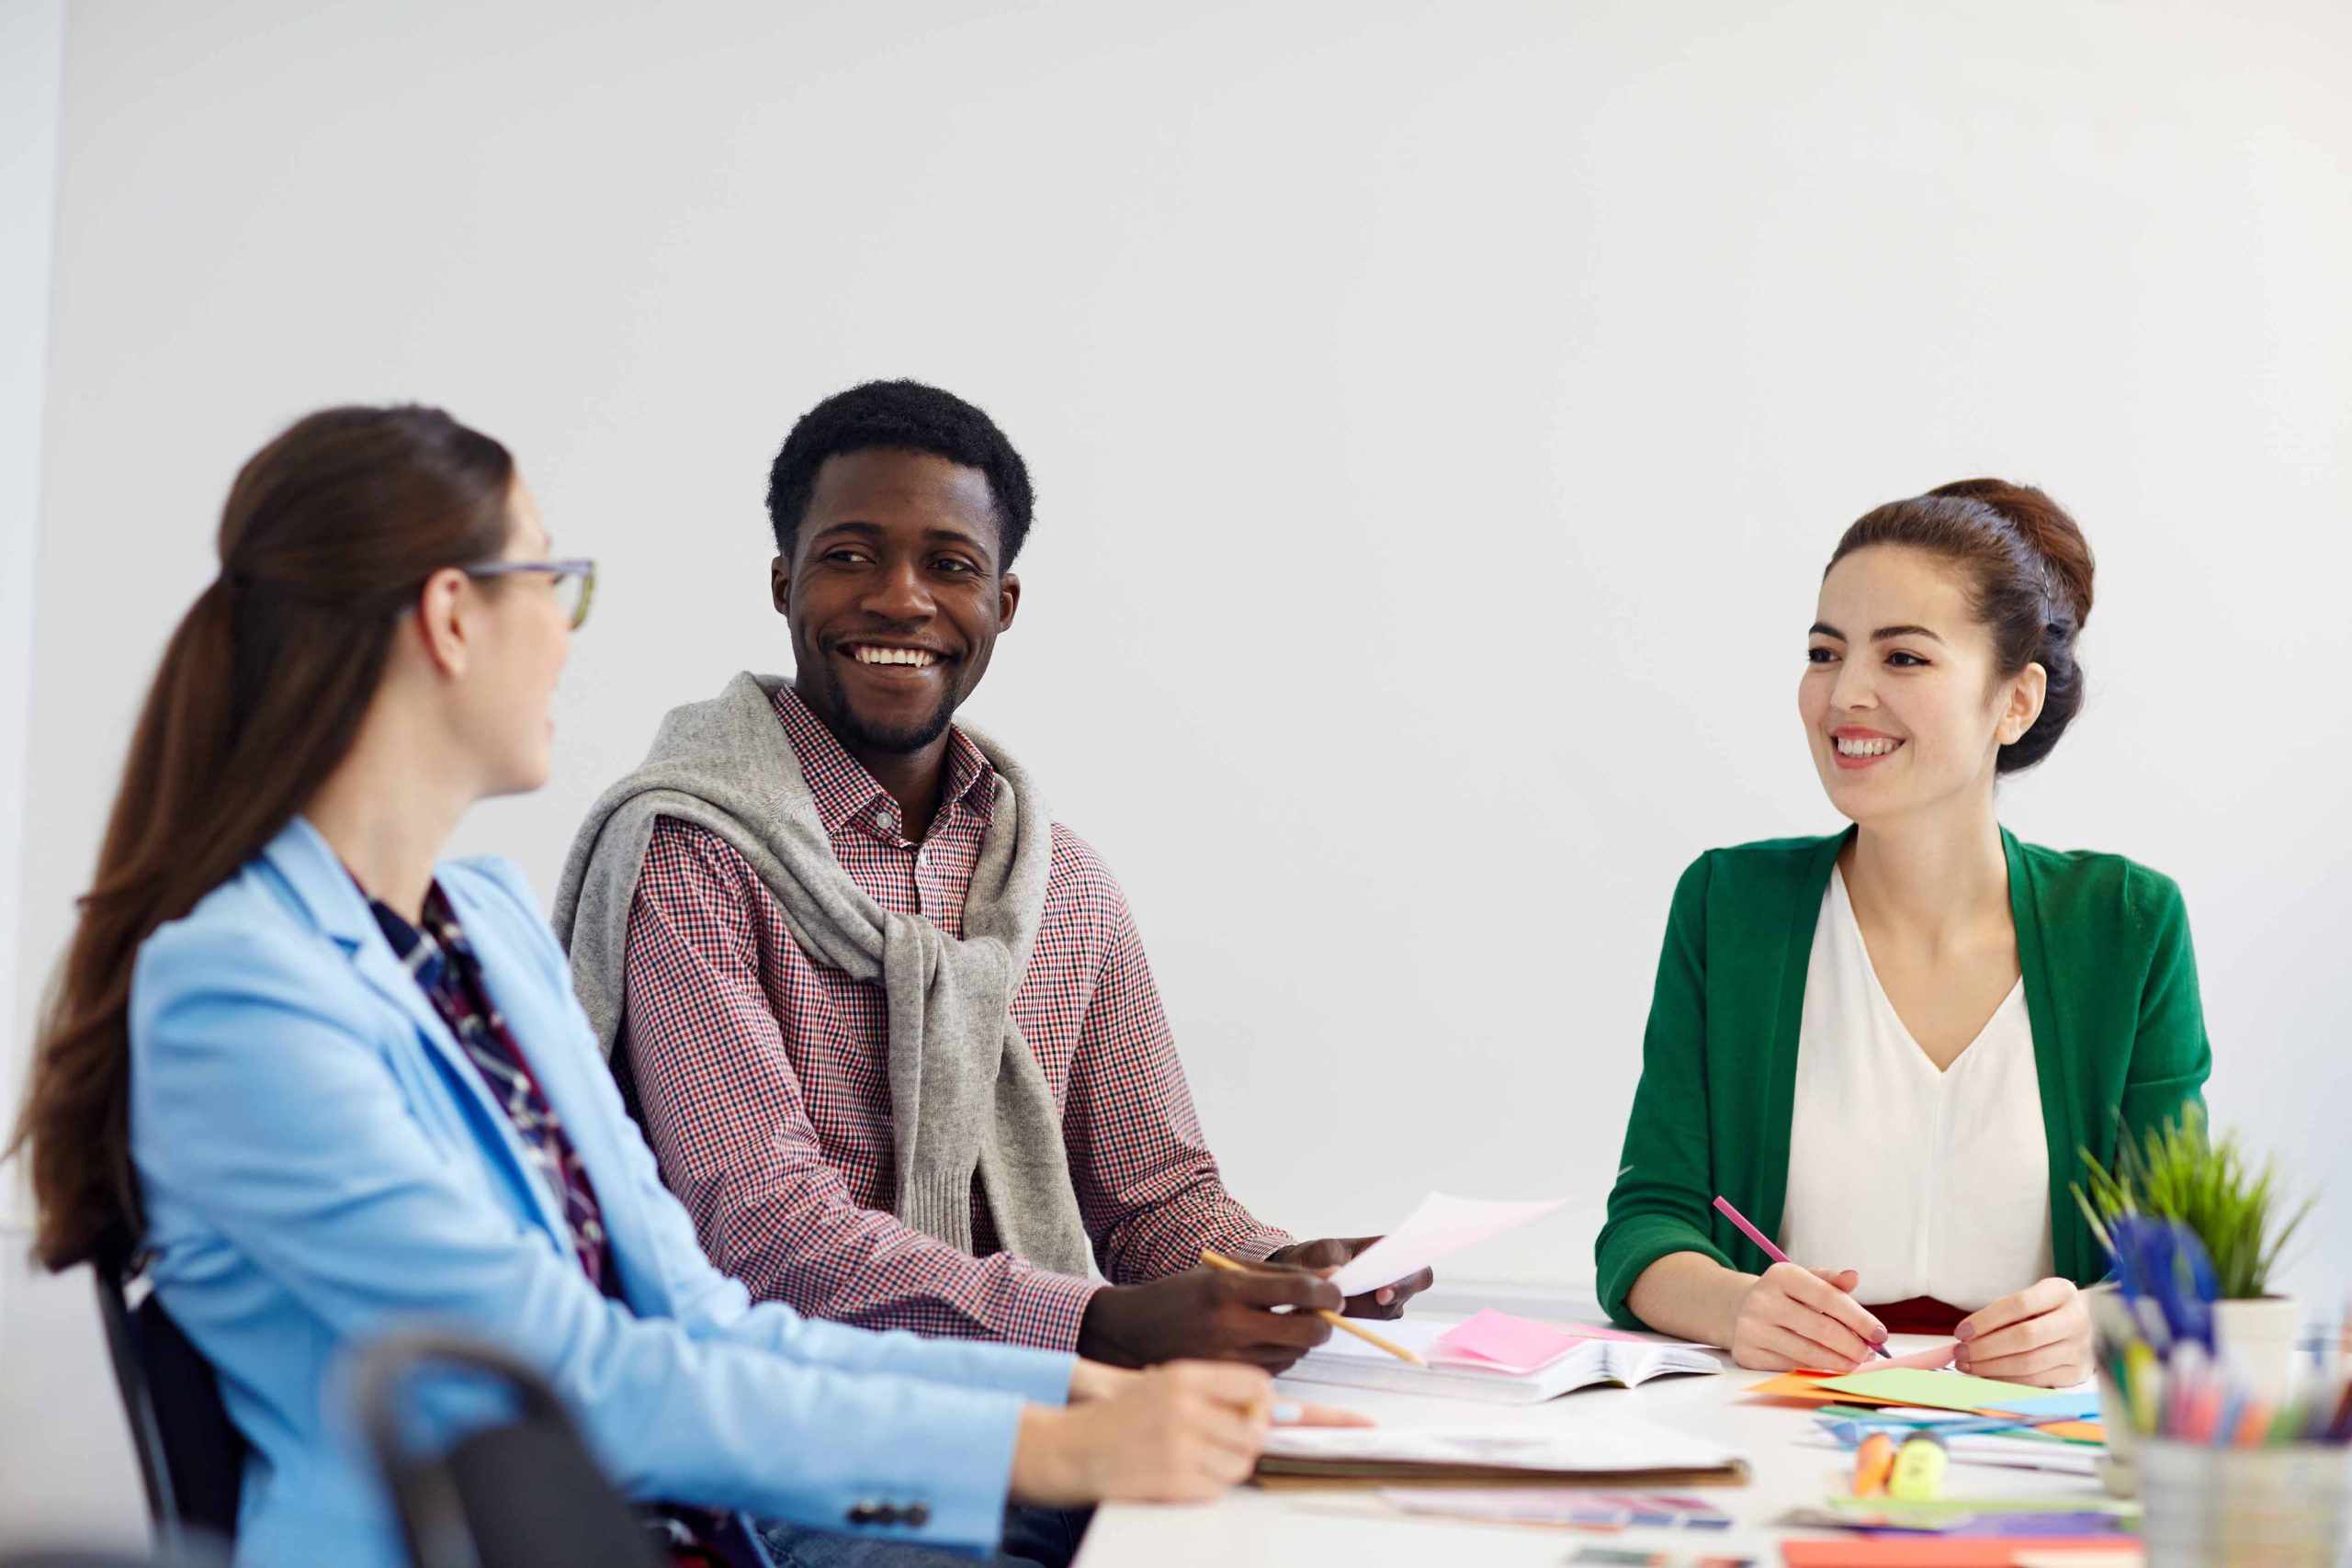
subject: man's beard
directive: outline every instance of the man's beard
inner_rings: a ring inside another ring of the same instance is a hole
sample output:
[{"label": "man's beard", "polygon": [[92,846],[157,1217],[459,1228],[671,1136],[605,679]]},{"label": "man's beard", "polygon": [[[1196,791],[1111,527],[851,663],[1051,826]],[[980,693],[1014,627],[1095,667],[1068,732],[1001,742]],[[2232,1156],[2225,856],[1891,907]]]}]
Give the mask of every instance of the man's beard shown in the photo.
[{"label": "man's beard", "polygon": [[904,754],[918,751],[939,739],[949,728],[962,694],[950,685],[933,713],[912,726],[877,726],[865,721],[848,699],[838,675],[828,668],[824,677],[830,710],[837,728],[837,736],[851,751],[864,750],[886,754]]}]

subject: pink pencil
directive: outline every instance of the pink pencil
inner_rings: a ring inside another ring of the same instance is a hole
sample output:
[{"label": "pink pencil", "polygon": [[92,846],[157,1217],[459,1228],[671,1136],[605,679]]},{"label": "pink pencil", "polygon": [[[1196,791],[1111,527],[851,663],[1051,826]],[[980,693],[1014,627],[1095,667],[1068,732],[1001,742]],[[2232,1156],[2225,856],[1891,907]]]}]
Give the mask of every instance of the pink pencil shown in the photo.
[{"label": "pink pencil", "polygon": [[[1713,1207],[1729,1220],[1775,1262],[1787,1263],[1792,1261],[1774,1243],[1755,1226],[1724,1198],[1719,1195],[1713,1201]],[[1891,1353],[1882,1345],[1871,1347],[1879,1358],[1892,1359]]]}]

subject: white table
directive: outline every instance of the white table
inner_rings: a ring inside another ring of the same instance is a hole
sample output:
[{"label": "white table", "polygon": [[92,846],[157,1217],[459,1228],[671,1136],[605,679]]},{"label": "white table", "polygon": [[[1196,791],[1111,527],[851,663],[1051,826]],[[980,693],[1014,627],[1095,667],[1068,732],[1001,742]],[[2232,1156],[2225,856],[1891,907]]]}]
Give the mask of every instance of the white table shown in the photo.
[{"label": "white table", "polygon": [[[1385,1506],[1373,1492],[1238,1489],[1214,1504],[1184,1506],[1108,1505],[1099,1510],[1079,1560],[1079,1568],[1291,1568],[1316,1562],[1354,1568],[1429,1568],[1465,1563],[1560,1565],[1577,1544],[1744,1552],[1770,1566],[1781,1562],[1777,1543],[1794,1533],[1772,1528],[1771,1521],[1796,1505],[1816,1504],[1852,1463],[1848,1454],[1794,1441],[1816,1427],[1810,1410],[1747,1399],[1746,1390],[1767,1375],[1740,1369],[1726,1366],[1720,1375],[1665,1378],[1631,1391],[1611,1386],[1584,1390],[1539,1405],[1489,1405],[1280,1380],[1284,1396],[1359,1409],[1386,1425],[1540,1424],[1563,1411],[1602,1416],[1615,1410],[1730,1444],[1746,1455],[1752,1478],[1745,1486],[1693,1488],[1733,1517],[1733,1528],[1722,1533],[1633,1529],[1615,1535],[1401,1516]],[[1947,1496],[2104,1498],[2098,1481],[2047,1472],[1953,1463],[1944,1488]],[[1936,1343],[1925,1337],[1897,1337],[1890,1348],[1899,1352]]]}]

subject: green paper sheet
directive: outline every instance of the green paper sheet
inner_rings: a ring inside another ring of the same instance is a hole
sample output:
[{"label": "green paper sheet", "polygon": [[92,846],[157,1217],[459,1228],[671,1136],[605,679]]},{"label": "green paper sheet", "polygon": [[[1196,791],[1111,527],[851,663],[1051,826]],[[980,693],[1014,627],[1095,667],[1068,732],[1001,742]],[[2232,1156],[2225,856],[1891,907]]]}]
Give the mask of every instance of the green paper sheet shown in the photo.
[{"label": "green paper sheet", "polygon": [[1949,1371],[1932,1371],[1912,1368],[1894,1368],[1860,1372],[1818,1382],[1820,1391],[1922,1407],[1964,1411],[2007,1409],[2017,1400],[2044,1397],[2049,1391],[2030,1386],[1981,1378]]},{"label": "green paper sheet", "polygon": [[1939,1498],[1905,1501],[1829,1493],[1825,1499],[1826,1508],[1833,1511],[1871,1513],[1895,1507],[1923,1516],[1963,1517],[1986,1514],[2046,1513],[2094,1513],[2109,1515],[2136,1524],[2142,1510],[2140,1503],[2096,1496],[2064,1495],[2019,1498]]}]

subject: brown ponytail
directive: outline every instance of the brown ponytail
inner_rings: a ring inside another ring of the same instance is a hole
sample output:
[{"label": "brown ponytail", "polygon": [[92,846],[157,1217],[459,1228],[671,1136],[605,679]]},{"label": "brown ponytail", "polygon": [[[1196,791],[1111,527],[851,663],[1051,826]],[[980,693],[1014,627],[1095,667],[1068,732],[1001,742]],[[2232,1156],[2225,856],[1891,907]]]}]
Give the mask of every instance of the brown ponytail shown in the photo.
[{"label": "brown ponytail", "polygon": [[1828,565],[1864,547],[1882,544],[1905,545],[1931,551],[1959,563],[1968,573],[1974,614],[1993,633],[1999,673],[2006,680],[2038,661],[2048,676],[2041,714],[2021,738],[2002,749],[1996,770],[2006,774],[2030,767],[2047,756],[2081,708],[2085,690],[2075,643],[2092,608],[2095,561],[2086,539],[2072,517],[2041,490],[1993,479],[1976,479],[1943,485],[1921,496],[1881,505],[1849,526]]},{"label": "brown ponytail", "polygon": [[34,1255],[52,1270],[100,1258],[119,1261],[135,1248],[143,1225],[129,1146],[127,1013],[138,948],[159,925],[180,917],[259,851],[298,813],[349,750],[386,664],[397,619],[435,570],[494,558],[504,546],[513,461],[502,445],[434,409],[348,407],[317,412],[299,422],[247,461],[231,490],[219,531],[220,576],[197,599],[173,633],[139,719],[89,892],[37,1024],[29,1089],[10,1150],[27,1150],[38,1214]]}]

